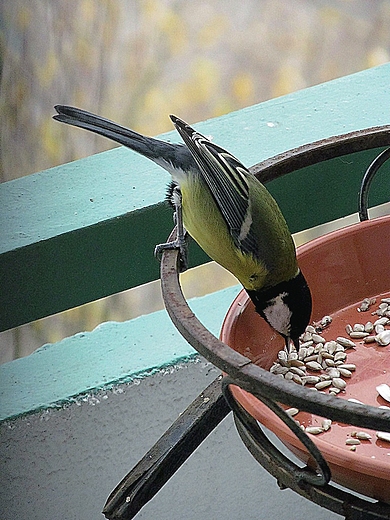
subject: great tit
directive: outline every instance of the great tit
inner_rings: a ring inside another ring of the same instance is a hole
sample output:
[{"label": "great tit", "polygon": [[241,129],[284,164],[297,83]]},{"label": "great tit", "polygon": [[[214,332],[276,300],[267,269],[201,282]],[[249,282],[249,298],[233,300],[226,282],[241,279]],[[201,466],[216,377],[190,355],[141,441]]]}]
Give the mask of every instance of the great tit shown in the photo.
[{"label": "great tit", "polygon": [[[304,331],[310,319],[312,302],[309,287],[297,263],[295,246],[286,222],[275,200],[260,181],[239,161],[227,151],[215,144],[175,116],[170,117],[185,144],[174,144],[142,135],[101,117],[73,107],[57,105],[54,119],[89,130],[109,138],[147,157],[168,171],[173,179],[168,191],[168,196],[177,213],[178,235],[177,246],[186,254],[183,238],[184,228],[209,256],[232,273],[240,281],[254,304],[256,311],[284,338],[288,351],[291,341],[299,351],[299,337]],[[160,249],[171,246],[163,244]]]}]

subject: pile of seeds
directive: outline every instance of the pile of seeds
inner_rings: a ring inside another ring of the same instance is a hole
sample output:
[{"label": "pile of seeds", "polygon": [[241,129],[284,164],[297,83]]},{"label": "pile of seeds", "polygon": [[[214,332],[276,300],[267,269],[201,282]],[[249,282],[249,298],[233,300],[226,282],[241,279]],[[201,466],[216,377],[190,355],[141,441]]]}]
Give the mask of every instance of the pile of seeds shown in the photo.
[{"label": "pile of seeds", "polygon": [[[326,341],[321,334],[323,330],[331,324],[332,320],[331,316],[326,316],[318,323],[307,326],[305,331],[300,338],[300,347],[298,353],[292,344],[289,352],[285,349],[279,351],[275,362],[270,369],[271,373],[283,378],[319,391],[328,391],[330,395],[337,395],[345,390],[348,380],[356,369],[356,365],[347,361],[348,350],[355,348],[355,342],[374,343],[382,347],[390,345],[390,298],[382,298],[376,310],[370,313],[374,317],[369,321],[346,326],[346,337],[338,337],[334,340]],[[371,441],[371,435],[365,432],[352,432],[351,437],[345,442],[353,452],[361,441]],[[324,419],[320,426],[301,427],[308,433],[315,435],[329,430],[331,426],[331,420]],[[364,313],[370,310],[376,303],[376,298],[365,298],[357,309],[358,313]],[[390,434],[381,432],[376,432],[378,439],[390,441]],[[285,411],[293,417],[300,412],[295,408],[291,408]],[[390,402],[390,397],[385,398]]]},{"label": "pile of seeds", "polygon": [[[390,298],[383,298],[377,309],[371,315],[380,317],[373,322],[369,321],[364,324],[365,325],[359,323],[352,326],[347,324],[346,331],[352,339],[362,339],[366,343],[377,343],[378,346],[386,346],[390,344],[390,330],[386,329],[385,327],[390,324]],[[357,310],[360,312],[364,312],[369,309],[372,305],[376,303],[376,298],[365,299]]]},{"label": "pile of seeds", "polygon": [[[354,349],[356,341],[364,341],[364,343],[375,343],[379,346],[386,346],[390,344],[390,328],[385,328],[390,326],[390,298],[383,298],[375,311],[371,312],[371,316],[377,316],[376,320],[372,319],[364,323],[347,324],[346,329],[347,337],[338,337],[334,340],[326,341],[320,333],[331,324],[332,320],[331,316],[324,316],[320,322],[307,326],[305,331],[300,338],[300,347],[298,353],[292,344],[290,352],[285,349],[278,352],[277,361],[270,367],[270,372],[298,384],[305,385],[320,391],[327,389],[331,395],[336,395],[346,389],[347,381],[356,369],[355,365],[347,362],[348,349]],[[365,298],[356,311],[362,313],[369,311],[376,302],[376,298]]]},{"label": "pile of seeds", "polygon": [[302,385],[307,385],[317,390],[323,390],[328,389],[330,394],[335,395],[344,390],[346,386],[345,378],[350,378],[356,369],[355,365],[347,362],[347,350],[356,346],[351,339],[337,336],[336,340],[326,341],[321,334],[322,330],[328,326],[332,321],[329,316],[325,316],[317,326],[309,325],[300,339],[299,353],[292,346],[289,354],[285,349],[278,352],[277,360],[271,368],[270,372]]}]

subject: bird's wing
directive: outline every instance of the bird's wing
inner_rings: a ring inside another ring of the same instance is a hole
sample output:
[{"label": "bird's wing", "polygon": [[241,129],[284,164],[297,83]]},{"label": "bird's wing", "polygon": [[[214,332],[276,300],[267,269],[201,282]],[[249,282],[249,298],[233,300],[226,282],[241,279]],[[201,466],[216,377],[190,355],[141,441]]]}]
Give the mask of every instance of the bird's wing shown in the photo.
[{"label": "bird's wing", "polygon": [[252,209],[249,194],[249,186],[247,178],[250,173],[241,162],[225,150],[212,142],[175,116],[171,116],[173,123],[191,152],[212,195],[224,218],[234,242],[243,252],[257,256],[258,252],[258,246],[252,223]]},{"label": "bird's wing", "polygon": [[185,171],[187,171],[194,167],[198,168],[191,154],[186,147],[181,144],[171,143],[143,135],[115,123],[102,117],[80,109],[75,107],[60,105],[54,107],[57,112],[53,117],[55,120],[88,130],[113,140],[133,150],[150,159],[161,166],[172,174],[176,168]]}]

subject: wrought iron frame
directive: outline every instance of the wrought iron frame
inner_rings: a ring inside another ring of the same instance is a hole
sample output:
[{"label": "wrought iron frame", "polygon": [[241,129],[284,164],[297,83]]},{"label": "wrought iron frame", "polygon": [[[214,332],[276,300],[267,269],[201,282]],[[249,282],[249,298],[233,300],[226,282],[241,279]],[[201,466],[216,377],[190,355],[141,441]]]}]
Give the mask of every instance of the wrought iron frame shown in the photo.
[{"label": "wrought iron frame", "polygon": [[[115,489],[108,499],[103,512],[108,519],[127,520],[133,518],[146,502],[152,498],[187,458],[228,413],[232,410],[239,435],[248,449],[264,468],[276,478],[281,488],[290,488],[312,501],[349,519],[390,519],[390,505],[363,499],[329,484],[331,473],[327,463],[318,448],[278,403],[294,407],[304,411],[356,426],[390,432],[390,411],[351,402],[318,392],[312,392],[301,385],[294,385],[266,371],[216,338],[199,321],[189,307],[182,293],[179,280],[180,262],[178,250],[165,250],[161,260],[161,282],[164,301],[170,318],[184,338],[203,356],[225,373],[222,383],[217,379],[198,397]],[[381,126],[333,137],[294,149],[257,164],[249,169],[264,183],[293,171],[325,160],[355,152],[390,145],[390,126]],[[230,385],[235,385],[251,393],[278,415],[305,446],[317,465],[316,469],[299,467],[278,450],[269,440],[255,419],[246,412],[231,394]],[[361,221],[368,218],[367,204],[369,187],[374,176],[382,165],[390,158],[390,148],[386,148],[369,166],[363,178],[359,198],[359,214]],[[168,240],[173,240],[176,235],[175,229]]]}]

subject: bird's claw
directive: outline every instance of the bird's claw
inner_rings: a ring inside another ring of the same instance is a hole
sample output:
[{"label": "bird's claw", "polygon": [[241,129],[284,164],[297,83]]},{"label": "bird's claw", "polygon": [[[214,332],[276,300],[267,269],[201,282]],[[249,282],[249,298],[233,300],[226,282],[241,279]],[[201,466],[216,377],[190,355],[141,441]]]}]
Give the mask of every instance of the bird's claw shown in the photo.
[{"label": "bird's claw", "polygon": [[154,254],[159,260],[163,252],[167,250],[173,250],[178,249],[180,257],[179,262],[180,268],[180,272],[187,270],[188,266],[188,246],[186,238],[186,235],[182,237],[179,237],[172,241],[156,245],[154,252]]}]

